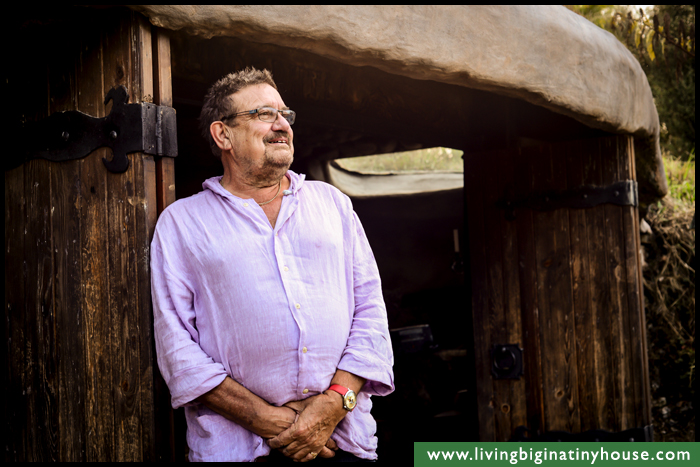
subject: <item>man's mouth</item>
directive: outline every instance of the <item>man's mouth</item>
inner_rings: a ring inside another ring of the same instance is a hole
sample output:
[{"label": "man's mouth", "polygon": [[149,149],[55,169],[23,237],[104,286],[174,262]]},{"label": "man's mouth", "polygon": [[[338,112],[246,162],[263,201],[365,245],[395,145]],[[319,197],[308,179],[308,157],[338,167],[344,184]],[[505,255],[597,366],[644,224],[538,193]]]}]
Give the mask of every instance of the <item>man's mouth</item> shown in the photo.
[{"label": "man's mouth", "polygon": [[273,144],[284,144],[288,145],[288,139],[285,137],[276,137],[278,138],[274,138],[268,141],[268,143]]}]

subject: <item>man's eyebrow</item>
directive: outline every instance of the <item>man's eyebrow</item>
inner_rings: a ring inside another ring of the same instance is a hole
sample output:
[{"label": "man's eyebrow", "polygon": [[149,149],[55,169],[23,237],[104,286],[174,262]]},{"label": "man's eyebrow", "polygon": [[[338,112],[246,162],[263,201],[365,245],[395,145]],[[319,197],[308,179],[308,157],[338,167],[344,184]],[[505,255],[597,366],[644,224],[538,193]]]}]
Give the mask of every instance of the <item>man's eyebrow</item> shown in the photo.
[{"label": "man's eyebrow", "polygon": [[[276,105],[271,104],[263,105],[263,107],[277,108],[274,106]],[[285,106],[284,106],[277,110],[292,110],[289,107]]]}]

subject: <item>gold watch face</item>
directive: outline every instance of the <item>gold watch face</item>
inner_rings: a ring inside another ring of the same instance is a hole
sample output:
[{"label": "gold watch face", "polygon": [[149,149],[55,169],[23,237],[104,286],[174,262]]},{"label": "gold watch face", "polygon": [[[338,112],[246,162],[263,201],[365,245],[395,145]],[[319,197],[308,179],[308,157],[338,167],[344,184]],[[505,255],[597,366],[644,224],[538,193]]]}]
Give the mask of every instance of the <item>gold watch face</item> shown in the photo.
[{"label": "gold watch face", "polygon": [[344,408],[347,410],[353,410],[355,407],[357,402],[356,398],[356,394],[352,390],[348,390],[344,397]]}]

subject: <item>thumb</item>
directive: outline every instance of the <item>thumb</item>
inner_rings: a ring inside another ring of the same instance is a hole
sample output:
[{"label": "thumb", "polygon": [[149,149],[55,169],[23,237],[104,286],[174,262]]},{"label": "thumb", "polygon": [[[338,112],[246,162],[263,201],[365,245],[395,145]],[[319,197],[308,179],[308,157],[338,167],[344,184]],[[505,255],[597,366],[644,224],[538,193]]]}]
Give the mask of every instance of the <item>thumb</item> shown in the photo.
[{"label": "thumb", "polygon": [[292,442],[290,431],[290,429],[288,429],[283,432],[277,435],[277,436],[266,441],[269,447],[273,449],[278,449],[283,447],[287,445]]}]

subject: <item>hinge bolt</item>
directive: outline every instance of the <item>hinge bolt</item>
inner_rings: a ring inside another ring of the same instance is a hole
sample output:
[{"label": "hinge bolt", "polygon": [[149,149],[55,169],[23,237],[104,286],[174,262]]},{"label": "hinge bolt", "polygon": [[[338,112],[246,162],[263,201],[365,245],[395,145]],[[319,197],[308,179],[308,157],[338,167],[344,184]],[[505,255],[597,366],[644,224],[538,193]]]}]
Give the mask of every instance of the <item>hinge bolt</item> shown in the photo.
[{"label": "hinge bolt", "polygon": [[64,141],[68,141],[69,137],[69,133],[64,131],[63,133],[62,131],[62,135],[61,135]]},{"label": "hinge bolt", "polygon": [[116,139],[117,137],[117,132],[113,130],[110,133],[111,140],[112,139]]}]

